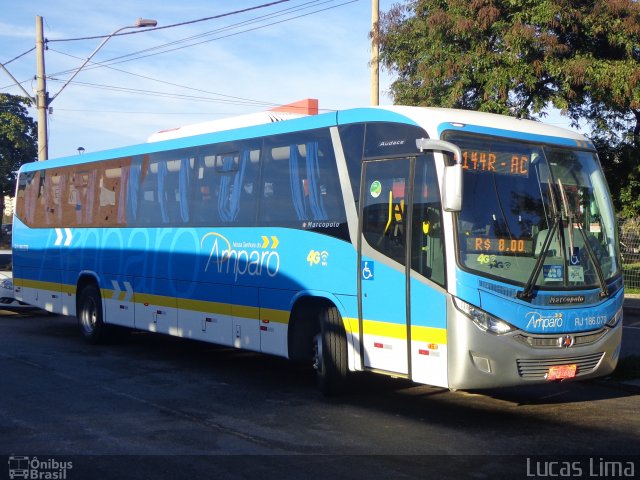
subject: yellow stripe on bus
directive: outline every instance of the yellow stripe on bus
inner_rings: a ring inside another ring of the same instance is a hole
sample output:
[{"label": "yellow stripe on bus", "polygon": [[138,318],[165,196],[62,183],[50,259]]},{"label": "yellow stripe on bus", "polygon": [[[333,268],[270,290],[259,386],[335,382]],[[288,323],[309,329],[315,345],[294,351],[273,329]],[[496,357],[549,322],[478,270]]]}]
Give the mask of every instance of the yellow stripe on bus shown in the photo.
[{"label": "yellow stripe on bus", "polygon": [[[364,320],[364,329],[366,334],[369,335],[399,339],[406,339],[407,333],[406,325],[369,320]],[[416,341],[428,343],[447,344],[447,338],[446,329],[440,328],[421,326],[412,326],[411,331],[412,341]],[[357,318],[344,318],[343,322],[346,331],[355,334],[359,334],[359,323]]]},{"label": "yellow stripe on bus", "polygon": [[59,283],[39,281],[35,280],[26,279],[22,279],[18,278],[13,280],[14,285],[20,287],[51,291],[56,292],[60,291],[60,285]]},{"label": "yellow stripe on bus", "polygon": [[231,305],[225,303],[179,298],[177,300],[177,308],[191,311],[211,313],[227,315],[231,315]]},{"label": "yellow stripe on bus", "polygon": [[271,322],[279,323],[284,324],[289,324],[289,315],[290,317],[289,311],[277,310],[276,309],[260,308],[260,314],[261,320],[267,320]]},{"label": "yellow stripe on bus", "polygon": [[[137,303],[168,307],[199,312],[222,314],[257,320],[266,320],[277,323],[288,324],[290,313],[284,310],[262,308],[216,302],[180,298],[157,295],[134,293],[133,303]],[[364,320],[364,327],[366,334],[397,339],[406,339],[407,332],[406,325],[370,320]],[[411,329],[412,341],[441,344],[447,344],[447,329],[413,325]],[[71,285],[16,278],[14,284],[21,287],[73,294],[76,286]],[[346,333],[359,334],[359,322],[357,318],[349,317],[343,317],[343,323]],[[103,298],[108,299],[112,298],[116,290],[108,289],[101,289]],[[119,300],[123,300],[123,292],[121,292]]]}]

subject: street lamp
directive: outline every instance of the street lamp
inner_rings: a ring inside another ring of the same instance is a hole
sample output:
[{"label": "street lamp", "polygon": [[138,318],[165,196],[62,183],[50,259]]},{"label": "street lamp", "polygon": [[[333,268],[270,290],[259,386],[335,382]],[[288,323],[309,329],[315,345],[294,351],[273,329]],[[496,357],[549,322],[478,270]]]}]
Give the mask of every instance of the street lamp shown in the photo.
[{"label": "street lamp", "polygon": [[135,24],[119,28],[104,38],[100,44],[65,83],[61,88],[50,100],[46,91],[46,79],[44,63],[44,39],[42,25],[42,17],[36,16],[36,50],[37,72],[36,76],[37,82],[37,99],[36,104],[38,111],[38,160],[48,160],[48,142],[47,115],[50,104],[78,74],[85,66],[105,44],[111,38],[123,30],[133,28],[141,28],[154,27],[158,24],[156,20],[139,18]]},{"label": "street lamp", "polygon": [[103,40],[85,61],[63,85],[59,91],[50,99],[49,103],[51,103],[85,66],[106,43],[107,41],[120,32],[125,29],[154,27],[157,25],[157,21],[153,19],[147,19],[139,18],[133,25],[122,27],[116,30],[103,39]]}]

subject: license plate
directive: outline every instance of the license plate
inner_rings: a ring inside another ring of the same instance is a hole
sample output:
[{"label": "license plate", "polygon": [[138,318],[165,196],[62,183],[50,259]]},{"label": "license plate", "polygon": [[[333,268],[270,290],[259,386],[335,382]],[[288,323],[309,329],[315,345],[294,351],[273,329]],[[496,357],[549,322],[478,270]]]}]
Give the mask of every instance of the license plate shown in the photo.
[{"label": "license plate", "polygon": [[546,377],[547,380],[560,380],[564,379],[573,378],[576,376],[577,368],[577,364],[568,364],[570,365],[565,365],[551,366],[548,371]]}]

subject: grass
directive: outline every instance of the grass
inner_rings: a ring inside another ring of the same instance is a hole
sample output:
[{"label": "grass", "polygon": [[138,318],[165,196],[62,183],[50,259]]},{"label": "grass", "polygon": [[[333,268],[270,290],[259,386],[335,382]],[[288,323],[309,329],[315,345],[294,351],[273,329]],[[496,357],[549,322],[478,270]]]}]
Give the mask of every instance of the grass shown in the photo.
[{"label": "grass", "polygon": [[623,264],[623,273],[625,281],[625,290],[629,293],[640,293],[640,263],[634,263],[630,264]]}]

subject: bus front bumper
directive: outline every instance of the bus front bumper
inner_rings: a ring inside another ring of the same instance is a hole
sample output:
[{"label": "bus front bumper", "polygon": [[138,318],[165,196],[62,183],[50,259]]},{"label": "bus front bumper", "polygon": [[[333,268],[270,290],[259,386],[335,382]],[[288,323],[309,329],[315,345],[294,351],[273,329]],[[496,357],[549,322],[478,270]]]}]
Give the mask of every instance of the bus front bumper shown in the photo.
[{"label": "bus front bumper", "polygon": [[622,318],[614,328],[606,327],[594,331],[565,334],[542,335],[518,331],[498,335],[484,331],[462,313],[452,308],[448,317],[448,377],[449,389],[479,389],[545,383],[556,381],[579,380],[601,377],[610,374],[616,367],[620,353],[622,330]]}]

